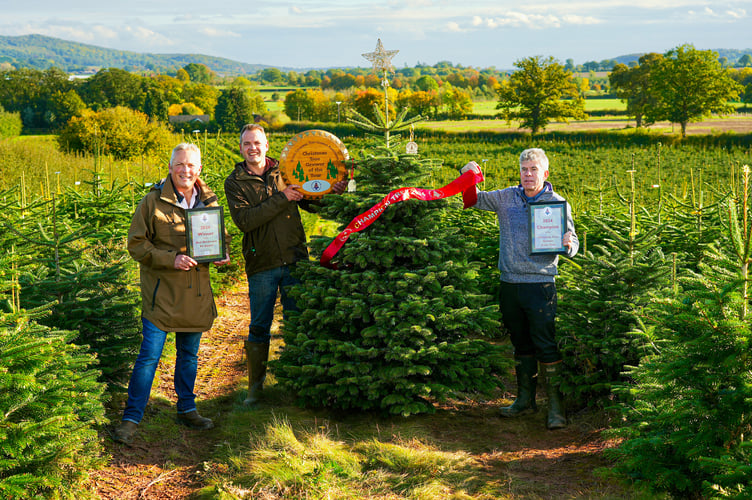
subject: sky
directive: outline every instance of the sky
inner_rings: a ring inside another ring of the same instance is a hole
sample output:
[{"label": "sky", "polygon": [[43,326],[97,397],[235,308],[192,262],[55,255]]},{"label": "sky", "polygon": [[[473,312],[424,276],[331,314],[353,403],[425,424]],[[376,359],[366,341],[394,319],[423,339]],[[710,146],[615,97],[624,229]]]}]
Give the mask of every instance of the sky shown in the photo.
[{"label": "sky", "polygon": [[339,67],[367,67],[371,64],[361,54],[374,51],[379,38],[385,50],[399,50],[391,61],[395,68],[446,61],[476,68],[512,69],[516,61],[533,56],[553,57],[563,63],[571,58],[576,65],[635,53],[664,52],[687,43],[698,49],[752,49],[752,0],[491,0],[381,0],[277,0],[181,0],[130,0],[123,3],[100,0],[0,0],[0,36],[40,34],[114,49],[162,54],[195,53],[221,57],[247,63],[299,69]]}]

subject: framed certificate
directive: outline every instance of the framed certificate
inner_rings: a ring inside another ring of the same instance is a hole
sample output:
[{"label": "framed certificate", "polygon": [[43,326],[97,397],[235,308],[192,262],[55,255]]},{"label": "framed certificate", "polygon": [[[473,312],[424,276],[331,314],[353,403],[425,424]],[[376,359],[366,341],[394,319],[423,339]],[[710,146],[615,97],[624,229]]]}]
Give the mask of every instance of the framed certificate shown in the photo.
[{"label": "framed certificate", "polygon": [[225,258],[225,248],[223,207],[201,207],[203,208],[186,209],[186,222],[187,254],[199,263],[219,261]]},{"label": "framed certificate", "polygon": [[529,204],[529,221],[531,250],[531,254],[549,254],[566,253],[567,249],[562,242],[564,233],[567,231],[567,201],[556,201],[554,202],[533,202]]}]

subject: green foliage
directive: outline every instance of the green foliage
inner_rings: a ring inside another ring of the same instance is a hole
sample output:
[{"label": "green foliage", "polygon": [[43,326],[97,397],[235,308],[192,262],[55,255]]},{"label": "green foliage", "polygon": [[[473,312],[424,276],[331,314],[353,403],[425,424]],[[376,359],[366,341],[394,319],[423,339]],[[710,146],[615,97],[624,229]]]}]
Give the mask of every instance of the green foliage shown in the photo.
[{"label": "green foliage", "polygon": [[203,84],[210,84],[215,75],[205,64],[197,63],[192,62],[184,66],[182,69],[188,73],[191,82]]},{"label": "green foliage", "polygon": [[663,56],[655,53],[641,55],[638,66],[628,67],[624,64],[617,64],[609,75],[609,80],[611,87],[616,95],[627,102],[627,111],[630,115],[635,116],[637,127],[642,127],[644,117],[649,114],[650,110],[656,103],[656,97],[651,88],[650,74],[652,69],[662,61]]},{"label": "green foliage", "polygon": [[96,112],[86,110],[79,116],[74,116],[61,131],[57,139],[61,150],[83,152],[100,155],[110,155],[117,159],[130,159],[152,154],[162,157],[167,156],[171,147],[175,141],[167,127],[159,123],[149,121],[148,117],[143,113],[121,106]]},{"label": "green foliage", "polygon": [[65,498],[70,499],[87,497],[88,493],[81,483],[87,476],[87,472],[100,463],[101,448],[94,426],[105,423],[103,402],[104,386],[97,381],[98,372],[92,369],[96,359],[82,348],[69,343],[71,335],[38,325],[32,320],[45,312],[41,309],[31,313],[22,312],[0,313],[0,497],[10,500],[24,500],[32,498]]},{"label": "green foliage", "polygon": [[[304,405],[350,409],[375,410],[404,415],[434,411],[433,403],[463,392],[490,391],[499,383],[496,377],[510,367],[500,348],[479,337],[496,335],[499,328],[498,308],[492,298],[479,292],[477,278],[480,265],[466,261],[474,245],[442,219],[450,204],[446,199],[428,202],[409,200],[391,206],[365,231],[354,233],[337,255],[338,271],[313,262],[298,263],[297,273],[303,283],[290,289],[301,311],[291,314],[284,327],[285,346],[278,361],[270,363],[279,382],[293,388]],[[393,189],[424,183],[431,163],[383,149],[379,155],[366,155],[356,163],[358,193],[324,197],[319,215],[346,223],[375,204]],[[315,255],[320,255],[332,239],[315,237],[310,244]]]},{"label": "green foliage", "polygon": [[519,70],[514,73],[498,87],[497,92],[499,99],[497,109],[501,109],[504,117],[508,121],[515,119],[521,120],[520,128],[529,128],[534,135],[552,120],[559,119],[566,121],[568,118],[585,119],[584,102],[570,72],[551,57],[544,59],[540,55],[516,61],[515,65]]},{"label": "green foliage", "polygon": [[17,36],[0,36],[0,52],[17,66],[44,70],[56,65],[67,72],[83,72],[92,67],[115,67],[128,68],[136,71],[170,73],[178,71],[187,64],[194,63],[207,65],[214,71],[224,74],[253,73],[263,69],[263,65],[238,62],[223,58],[197,54],[156,54],[126,51],[93,46],[36,34]]},{"label": "green foliage", "polygon": [[19,112],[7,112],[0,108],[0,139],[14,137],[20,135],[22,128],[22,121]]},{"label": "green foliage", "polygon": [[7,71],[0,71],[0,104],[6,111],[19,113],[26,129],[57,127],[63,125],[74,110],[70,107],[73,98],[68,93],[74,92],[73,83],[69,81],[67,74],[58,68],[51,68],[43,71],[25,68]]},{"label": "green foliage", "polygon": [[727,102],[738,97],[741,87],[730,77],[730,70],[722,67],[715,52],[708,50],[698,50],[688,44],[669,50],[650,73],[650,84],[657,102],[655,106],[648,108],[648,115],[653,120],[666,119],[672,122],[681,124],[683,138],[686,134],[686,127],[689,122],[698,120],[713,113],[730,113],[734,109]]},{"label": "green foliage", "polygon": [[631,233],[629,218],[601,216],[596,219],[580,217],[577,222],[579,232],[601,233],[600,243],[592,244],[576,258],[576,265],[568,266],[559,304],[557,333],[566,368],[561,388],[578,405],[607,406],[614,383],[625,382],[624,367],[637,365],[640,359],[653,350],[653,337],[633,335],[633,330],[644,322],[653,320],[654,299],[671,293],[672,260],[665,256],[660,246],[661,228],[648,218],[640,219],[638,234]]},{"label": "green foliage", "polygon": [[51,203],[38,204],[25,211],[25,217],[5,225],[19,237],[17,250],[23,255],[36,257],[20,272],[19,282],[22,288],[21,306],[29,309],[52,303],[49,315],[39,321],[53,328],[79,331],[75,343],[88,346],[91,352],[97,353],[103,374],[110,383],[124,383],[140,341],[140,324],[138,320],[138,294],[131,285],[132,280],[131,261],[125,249],[125,240],[133,208],[124,202],[123,186],[105,190],[94,184],[91,191],[81,193],[71,190],[60,204],[54,197]]},{"label": "green foliage", "polygon": [[748,498],[752,492],[749,465],[752,455],[747,440],[752,427],[752,379],[748,367],[752,336],[748,318],[739,320],[739,311],[744,307],[738,279],[729,282],[729,272],[734,264],[725,247],[719,245],[711,249],[700,267],[701,273],[687,279],[688,291],[677,299],[665,302],[663,313],[657,318],[651,336],[656,337],[657,351],[629,371],[636,385],[621,389],[625,425],[613,432],[625,441],[612,453],[618,462],[614,470],[656,492],[665,492],[676,498]]},{"label": "green foliage", "polygon": [[245,124],[254,122],[254,114],[263,114],[266,110],[266,106],[261,95],[251,89],[239,86],[233,86],[222,91],[217,101],[215,112],[215,119],[222,129],[228,131],[239,131]]}]

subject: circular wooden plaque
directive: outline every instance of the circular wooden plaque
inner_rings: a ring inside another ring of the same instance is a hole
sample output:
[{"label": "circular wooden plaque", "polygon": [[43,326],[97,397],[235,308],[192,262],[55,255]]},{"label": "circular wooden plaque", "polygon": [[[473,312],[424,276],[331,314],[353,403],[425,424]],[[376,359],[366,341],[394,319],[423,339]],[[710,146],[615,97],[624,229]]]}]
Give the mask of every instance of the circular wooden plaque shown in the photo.
[{"label": "circular wooden plaque", "polygon": [[348,159],[348,152],[341,140],[331,133],[321,130],[309,130],[300,133],[293,137],[282,150],[280,157],[280,168],[284,181],[289,185],[293,184],[301,186],[299,190],[305,199],[315,199],[331,192],[334,184],[347,178],[346,160]]}]

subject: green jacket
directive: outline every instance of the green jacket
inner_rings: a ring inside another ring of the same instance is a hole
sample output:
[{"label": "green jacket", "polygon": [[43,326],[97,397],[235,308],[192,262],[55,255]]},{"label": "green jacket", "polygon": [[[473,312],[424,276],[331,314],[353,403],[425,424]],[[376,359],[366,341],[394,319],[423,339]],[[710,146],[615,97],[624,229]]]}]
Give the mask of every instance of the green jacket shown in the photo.
[{"label": "green jacket", "polygon": [[[139,203],[134,214],[128,234],[128,250],[133,259],[139,262],[142,303],[142,316],[164,331],[171,332],[203,332],[210,329],[217,314],[210,282],[209,264],[200,264],[189,271],[174,269],[174,259],[179,254],[186,254],[187,248],[185,218],[185,209],[179,206],[177,195],[169,175],[167,179],[152,187],[150,191]],[[203,181],[199,180],[196,185],[200,190],[198,206],[217,206],[217,197]]]},{"label": "green jacket", "polygon": [[[296,263],[308,259],[306,239],[297,202],[289,202],[282,191],[287,187],[282,179],[278,161],[267,157],[267,164],[270,168],[262,176],[252,175],[246,171],[244,162],[237,163],[232,173],[226,178],[224,186],[228,206],[232,219],[243,234],[242,246],[247,277],[262,271]],[[308,210],[309,202],[302,200],[299,207]]]}]

